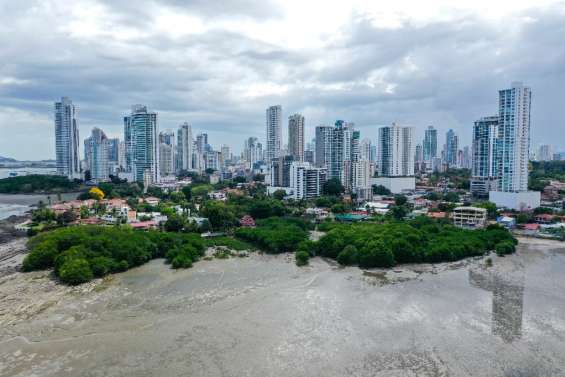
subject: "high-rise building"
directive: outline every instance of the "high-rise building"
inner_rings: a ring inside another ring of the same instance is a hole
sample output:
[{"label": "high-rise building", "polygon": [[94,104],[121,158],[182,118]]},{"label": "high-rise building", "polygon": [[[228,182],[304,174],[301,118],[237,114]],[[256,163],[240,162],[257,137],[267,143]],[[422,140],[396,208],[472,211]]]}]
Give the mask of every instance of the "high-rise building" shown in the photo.
[{"label": "high-rise building", "polygon": [[437,130],[433,126],[429,126],[425,132],[424,140],[423,145],[423,157],[425,162],[431,162],[434,158],[438,157],[437,142]]},{"label": "high-rise building", "polygon": [[374,161],[372,160],[371,159],[371,152],[372,144],[370,139],[366,138],[364,138],[360,143],[360,160],[361,160]]},{"label": "high-rise building", "polygon": [[118,147],[118,162],[119,170],[121,171],[125,171],[126,167],[126,163],[125,152],[126,150],[124,141],[120,141]]},{"label": "high-rise building", "polygon": [[325,126],[318,126],[315,131],[316,135],[315,140],[316,140],[315,151],[315,162],[318,167],[325,167],[329,168],[331,163],[332,145],[333,141],[334,129],[333,127]]},{"label": "high-rise building", "polygon": [[489,200],[499,207],[504,207],[516,210],[524,210],[539,207],[540,203],[540,192],[528,191],[528,165],[529,161],[531,89],[518,82],[512,84],[512,88],[499,91],[498,133],[494,149],[494,170],[497,177],[497,189],[489,192]]},{"label": "high-rise building", "polygon": [[277,158],[271,160],[270,169],[270,185],[276,187],[290,187],[290,167],[294,161],[292,156],[286,155],[288,156],[281,156]]},{"label": "high-rise building", "polygon": [[159,147],[157,129],[157,114],[153,112],[148,112],[146,106],[140,105],[134,105],[129,116],[124,117],[124,138],[126,145],[126,159],[127,171],[132,173],[134,180],[145,184],[158,182],[160,181],[159,164]]},{"label": "high-rise building", "polygon": [[81,173],[79,151],[79,133],[77,119],[77,111],[71,100],[67,97],[62,97],[61,102],[55,102],[55,143],[57,174],[65,176],[70,179],[79,179]]},{"label": "high-rise building", "polygon": [[395,122],[391,126],[383,127],[379,128],[378,148],[379,152],[378,166],[379,172],[379,176],[392,177],[409,177],[414,176],[414,162],[415,150],[413,142],[413,127],[404,127],[398,126]]},{"label": "high-rise building", "polygon": [[498,135],[498,116],[487,116],[476,121],[473,127],[472,164],[471,193],[476,196],[487,196],[490,191],[496,189],[496,182],[495,161],[494,163],[496,139]]},{"label": "high-rise building", "polygon": [[175,136],[173,131],[167,130],[159,133],[159,163],[161,177],[174,175],[175,171]]},{"label": "high-rise building", "polygon": [[179,171],[183,170],[188,171],[193,169],[193,147],[194,141],[192,137],[192,127],[186,122],[185,122],[179,126],[177,133],[176,164],[176,170]]},{"label": "high-rise building", "polygon": [[457,166],[459,146],[458,145],[458,137],[454,131],[451,128],[446,135],[446,162],[449,167],[453,167]]},{"label": "high-rise building", "polygon": [[204,152],[203,156],[204,160],[204,168],[207,169],[212,169],[216,171],[219,171],[221,167],[221,152],[219,151],[215,151],[209,150],[211,151]]},{"label": "high-rise building", "polygon": [[342,120],[336,121],[333,133],[333,138],[331,148],[331,160],[329,168],[329,177],[339,179],[342,183],[342,185],[346,186],[348,182],[348,171],[344,167],[345,162],[351,162],[351,154],[352,125]]},{"label": "high-rise building", "polygon": [[513,83],[512,88],[499,91],[499,119],[496,162],[497,164],[497,171],[500,176],[498,183],[498,191],[507,192],[514,192],[527,191],[528,187],[528,169],[530,134],[530,120],[531,90],[520,83]]},{"label": "high-rise building", "polygon": [[416,163],[420,163],[424,162],[423,148],[421,144],[416,144],[415,151],[415,161]]},{"label": "high-rise building", "polygon": [[211,148],[208,142],[208,134],[206,133],[201,133],[197,135],[196,140],[197,147],[197,151],[202,154],[211,150]]},{"label": "high-rise building", "polygon": [[271,106],[272,107],[267,108],[266,113],[266,147],[265,156],[266,160],[270,163],[271,160],[280,156],[281,145],[282,135],[282,109],[281,105]]},{"label": "high-rise building", "polygon": [[537,161],[549,161],[553,160],[554,155],[552,146],[550,145],[540,145],[538,148],[535,156]]},{"label": "high-rise building", "polygon": [[292,162],[289,169],[290,185],[292,189],[292,197],[297,200],[310,199],[318,197],[322,194],[323,185],[327,180],[327,168],[322,168],[312,167],[308,162]]},{"label": "high-rise building", "polygon": [[470,149],[468,145],[463,148],[462,155],[461,168],[466,169],[471,169],[472,165],[472,154]]},{"label": "high-rise building", "polygon": [[289,154],[292,155],[295,161],[304,161],[304,117],[300,114],[295,114],[290,116],[288,125],[289,141],[288,150],[289,148]]},{"label": "high-rise building", "polygon": [[254,164],[263,160],[263,152],[262,145],[256,137],[250,137],[244,141],[244,148],[243,157],[247,163],[249,168],[253,168]]},{"label": "high-rise building", "polygon": [[225,167],[228,163],[232,161],[232,155],[230,151],[230,147],[228,145],[224,144],[221,147],[221,168]]},{"label": "high-rise building", "polygon": [[109,140],[103,131],[98,128],[93,128],[91,136],[84,140],[86,162],[88,170],[90,171],[91,179],[98,181],[105,181],[109,180],[110,164],[110,151],[111,145]]},{"label": "high-rise building", "polygon": [[109,148],[108,157],[109,163],[112,164],[118,165],[119,163],[119,146],[120,140],[117,138],[111,138],[113,139],[108,139]]}]

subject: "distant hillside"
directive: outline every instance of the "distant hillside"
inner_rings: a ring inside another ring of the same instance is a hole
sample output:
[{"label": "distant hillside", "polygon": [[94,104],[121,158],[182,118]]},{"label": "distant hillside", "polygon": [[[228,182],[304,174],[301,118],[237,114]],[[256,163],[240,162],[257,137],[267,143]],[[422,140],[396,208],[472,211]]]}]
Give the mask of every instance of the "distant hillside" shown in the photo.
[{"label": "distant hillside", "polygon": [[17,162],[17,160],[16,159],[0,156],[0,162]]}]

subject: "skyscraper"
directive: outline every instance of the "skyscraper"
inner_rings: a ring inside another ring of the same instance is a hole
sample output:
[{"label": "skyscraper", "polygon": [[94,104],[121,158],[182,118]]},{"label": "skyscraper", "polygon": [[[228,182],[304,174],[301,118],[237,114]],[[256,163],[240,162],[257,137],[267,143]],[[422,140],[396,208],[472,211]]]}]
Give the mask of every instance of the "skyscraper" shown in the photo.
[{"label": "skyscraper", "polygon": [[[496,139],[498,135],[498,115],[481,118],[476,121],[473,127],[473,142],[472,146],[473,152],[471,190],[474,194],[487,194],[490,190],[488,187],[484,190],[480,190],[481,182],[482,181],[495,179],[496,175],[494,169],[494,151]],[[473,182],[476,182],[477,188],[473,189]]]},{"label": "skyscraper", "polygon": [[174,175],[175,171],[175,136],[173,131],[167,130],[159,133],[159,167],[161,176],[167,176]]},{"label": "skyscraper", "polygon": [[159,182],[160,178],[159,169],[159,150],[157,130],[157,114],[153,112],[148,112],[146,106],[140,105],[134,105],[129,116],[124,117],[124,139],[126,143],[126,159],[127,171],[133,173],[133,179],[139,182],[148,183]]},{"label": "skyscraper", "polygon": [[109,179],[110,165],[110,152],[111,146],[110,141],[102,130],[98,128],[93,128],[91,136],[85,139],[84,143],[85,149],[85,154],[87,166],[90,173],[91,179],[98,181],[106,181]]},{"label": "skyscraper", "polygon": [[56,159],[57,173],[71,179],[79,179],[81,171],[80,167],[79,148],[79,133],[77,121],[77,112],[71,100],[67,97],[62,97],[61,101],[55,103],[55,125]]},{"label": "skyscraper", "polygon": [[451,128],[446,135],[446,162],[449,167],[453,167],[457,166],[458,160],[458,153],[459,149],[458,142],[458,137],[454,131]]},{"label": "skyscraper", "polygon": [[331,161],[332,146],[333,140],[334,128],[327,126],[318,126],[315,131],[316,135],[315,140],[316,140],[315,151],[315,162],[318,167],[326,167],[329,169]]},{"label": "skyscraper", "polygon": [[179,171],[184,170],[188,171],[193,169],[193,146],[192,129],[190,125],[186,122],[185,122],[179,126],[177,133],[177,161],[176,170]]},{"label": "skyscraper", "polygon": [[423,147],[423,157],[425,162],[430,162],[437,157],[437,130],[433,126],[429,126],[425,132]]},{"label": "skyscraper", "polygon": [[421,144],[416,144],[415,151],[415,162],[418,164],[423,162],[424,160],[423,153],[423,149]]},{"label": "skyscraper", "polygon": [[281,148],[282,130],[282,109],[281,105],[271,106],[272,107],[267,108],[266,113],[266,147],[265,156],[266,160],[270,163],[273,158],[279,157]]},{"label": "skyscraper", "polygon": [[289,135],[289,154],[292,155],[295,161],[304,161],[304,117],[300,114],[295,114],[289,117],[288,129]]},{"label": "skyscraper", "polygon": [[536,153],[536,160],[539,161],[549,161],[553,160],[553,149],[551,145],[540,145],[537,150]]},{"label": "skyscraper", "polygon": [[337,120],[333,132],[333,138],[331,146],[331,160],[329,168],[329,177],[339,179],[342,183],[342,185],[347,186],[348,177],[350,176],[345,165],[351,162],[351,147],[352,125],[342,120]]},{"label": "skyscraper", "polygon": [[497,188],[489,192],[489,200],[498,206],[518,210],[532,209],[540,206],[540,192],[528,191],[528,173],[530,134],[530,123],[531,89],[516,81],[511,88],[499,91],[499,99],[498,130],[494,148],[494,173],[497,178]]},{"label": "skyscraper", "polygon": [[378,166],[379,172],[379,176],[392,177],[402,177],[407,176],[409,177],[414,175],[414,162],[415,150],[413,142],[413,127],[404,127],[398,126],[395,122],[391,126],[383,127],[379,128],[378,147],[379,161]]},{"label": "skyscraper", "polygon": [[223,168],[227,165],[226,164],[232,160],[232,155],[230,151],[230,147],[228,145],[224,144],[221,147],[221,160],[220,167]]},{"label": "skyscraper", "polygon": [[360,143],[360,160],[364,160],[371,161],[371,150],[372,144],[370,139],[366,138],[364,138]]},{"label": "skyscraper", "polygon": [[523,86],[522,83],[517,82],[512,84],[512,88],[499,91],[499,117],[497,153],[496,159],[497,165],[497,171],[500,176],[498,184],[498,190],[504,192],[514,192],[527,191],[528,187],[528,169],[530,134],[530,120],[531,92],[530,88]]},{"label": "skyscraper", "polygon": [[196,140],[197,147],[197,151],[202,154],[206,152],[211,150],[211,148],[209,144],[208,143],[208,134],[206,133],[201,133],[197,135]]}]

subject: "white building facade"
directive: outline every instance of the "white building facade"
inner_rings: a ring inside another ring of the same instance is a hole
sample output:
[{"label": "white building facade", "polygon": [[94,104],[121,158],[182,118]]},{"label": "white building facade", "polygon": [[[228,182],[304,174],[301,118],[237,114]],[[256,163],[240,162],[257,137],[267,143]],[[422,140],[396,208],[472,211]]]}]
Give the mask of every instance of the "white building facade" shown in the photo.
[{"label": "white building facade", "polygon": [[62,97],[61,101],[55,103],[55,144],[57,173],[70,179],[81,179],[81,173],[79,151],[79,134],[77,118],[77,110],[70,99],[67,97]]}]

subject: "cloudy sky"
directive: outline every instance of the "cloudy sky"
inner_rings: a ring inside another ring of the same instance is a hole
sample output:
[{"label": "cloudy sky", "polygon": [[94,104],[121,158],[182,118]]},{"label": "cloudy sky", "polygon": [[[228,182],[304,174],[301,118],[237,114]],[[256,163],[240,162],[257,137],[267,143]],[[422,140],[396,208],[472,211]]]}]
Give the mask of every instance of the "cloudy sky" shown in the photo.
[{"label": "cloudy sky", "polygon": [[265,107],[281,103],[285,117],[299,111],[306,117],[307,137],[312,138],[315,126],[343,119],[355,122],[364,137],[375,138],[378,126],[395,122],[415,126],[420,136],[427,125],[433,124],[443,132],[453,127],[466,145],[469,141],[473,119],[496,112],[498,90],[509,86],[512,81],[522,81],[532,88],[532,146],[545,142],[565,150],[565,2],[545,0],[457,0],[394,0],[383,6],[380,1],[275,0],[184,0],[74,0],[0,1],[0,155],[24,159],[54,158],[53,101],[68,95],[79,108],[81,140],[96,126],[103,129],[111,136],[122,136],[122,119],[133,103],[142,103],[159,113],[159,129],[175,128],[187,120],[195,132],[207,131],[214,146],[226,143],[239,152],[246,136],[264,137]]}]

